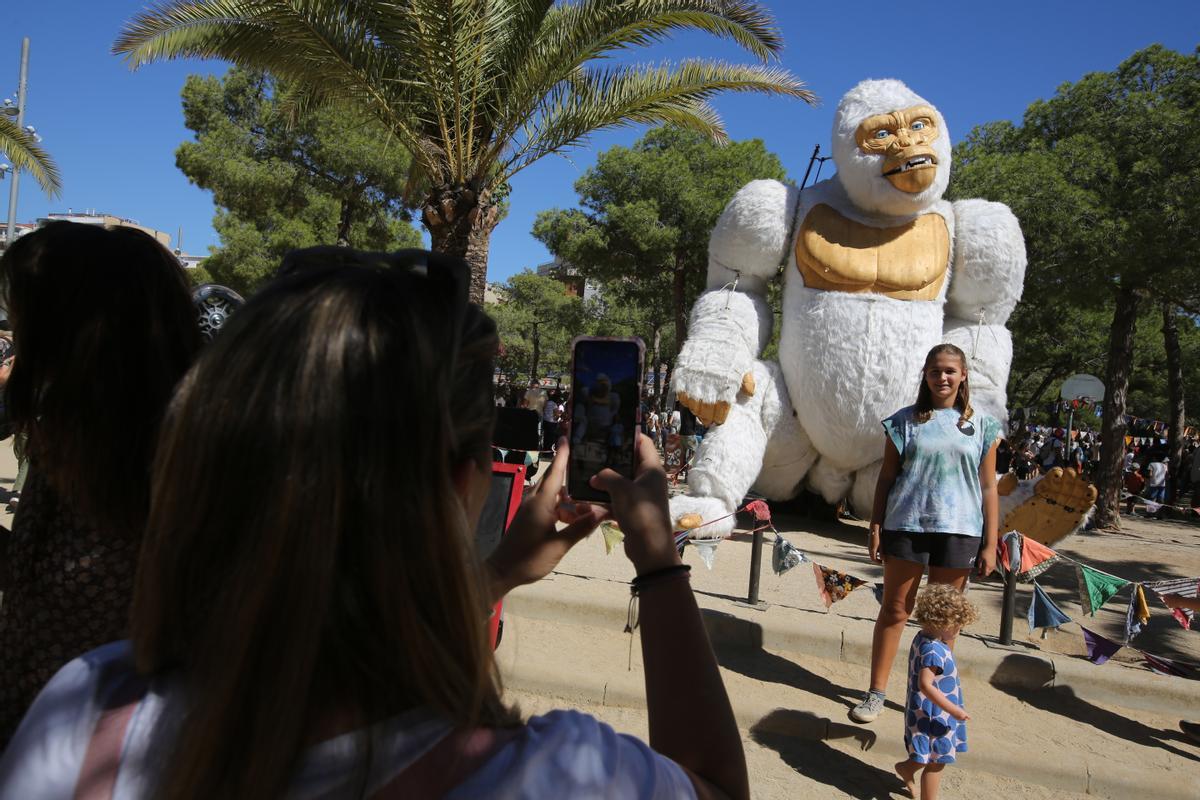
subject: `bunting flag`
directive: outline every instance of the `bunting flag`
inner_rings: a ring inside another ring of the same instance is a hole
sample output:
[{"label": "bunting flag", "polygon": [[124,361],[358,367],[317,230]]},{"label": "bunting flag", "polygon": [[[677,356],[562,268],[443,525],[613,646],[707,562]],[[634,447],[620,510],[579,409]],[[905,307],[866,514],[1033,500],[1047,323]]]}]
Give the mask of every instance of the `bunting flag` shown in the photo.
[{"label": "bunting flag", "polygon": [[1020,546],[1022,535],[1015,531],[1010,531],[1002,537],[998,546],[998,556],[997,561],[1002,571],[1011,572],[1019,570],[1021,550]]},{"label": "bunting flag", "polygon": [[884,584],[878,582],[873,584],[872,591],[877,602],[882,606],[884,595]]},{"label": "bunting flag", "polygon": [[1031,634],[1036,628],[1057,628],[1071,620],[1052,600],[1035,580],[1032,585],[1034,589],[1027,617]]},{"label": "bunting flag", "polygon": [[1135,584],[1131,594],[1125,622],[1124,642],[1127,644],[1142,631],[1143,627],[1148,624],[1150,616],[1142,584]]},{"label": "bunting flag", "polygon": [[624,535],[619,526],[615,521],[608,520],[602,523],[600,529],[605,547],[606,555],[611,555],[614,549],[624,541]]},{"label": "bunting flag", "polygon": [[818,589],[824,604],[827,609],[834,603],[843,599],[855,589],[867,583],[866,581],[824,566],[814,562],[813,567]]},{"label": "bunting flag", "polygon": [[1179,677],[1188,677],[1190,673],[1189,669],[1179,662],[1152,655],[1143,651],[1139,651],[1145,662],[1150,668],[1153,671],[1160,674]]},{"label": "bunting flag", "polygon": [[1129,581],[1092,568],[1076,562],[1080,600],[1084,613],[1094,616],[1096,611],[1114,594],[1130,582]]},{"label": "bunting flag", "polygon": [[715,551],[720,541],[719,539],[693,539],[689,541],[696,549],[701,559],[707,568],[711,571],[715,555]]},{"label": "bunting flag", "polygon": [[758,499],[752,501],[745,506],[745,509],[753,514],[757,522],[764,523],[771,523],[771,513],[768,505],[764,500]]},{"label": "bunting flag", "polygon": [[1080,625],[1083,634],[1088,660],[1097,665],[1101,665],[1108,661],[1115,653],[1121,649],[1121,645]]},{"label": "bunting flag", "polygon": [[809,560],[805,554],[780,535],[776,534],[772,555],[772,567],[776,575],[781,575],[798,565]]},{"label": "bunting flag", "polygon": [[[998,546],[999,550],[998,562],[1002,565],[1019,563],[1017,579],[1022,582],[1032,581],[1060,561],[1061,557],[1052,549],[1019,533],[1012,532],[1004,537]],[[1014,533],[1017,538],[1011,538]]]},{"label": "bunting flag", "polygon": [[[1200,596],[1200,577],[1191,577],[1178,579],[1170,579],[1148,582],[1144,585],[1160,596],[1173,595],[1193,599]],[[1194,613],[1189,609],[1177,609],[1171,609],[1174,617],[1184,628],[1190,630]]]}]

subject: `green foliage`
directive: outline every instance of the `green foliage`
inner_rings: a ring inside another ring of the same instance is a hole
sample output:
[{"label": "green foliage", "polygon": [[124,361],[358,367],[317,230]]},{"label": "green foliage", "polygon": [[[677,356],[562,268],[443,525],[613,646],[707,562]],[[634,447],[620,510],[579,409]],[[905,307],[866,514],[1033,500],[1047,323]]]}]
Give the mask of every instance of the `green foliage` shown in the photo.
[{"label": "green foliage", "polygon": [[[1059,88],[1054,97],[1031,104],[1020,126],[1000,121],[976,128],[955,149],[955,170],[947,194],[949,198],[980,197],[1007,203],[1022,222],[1029,258],[1024,294],[1010,324],[1014,334],[1014,358],[1009,387],[1011,405],[1054,400],[1061,379],[1080,370],[1103,376],[1116,290],[1123,286],[1156,301],[1145,305],[1136,340],[1129,411],[1145,417],[1165,414],[1165,359],[1156,300],[1167,300],[1196,310],[1200,289],[1200,162],[1191,139],[1200,126],[1200,50],[1186,55],[1156,45],[1137,52],[1112,72],[1094,73]],[[1195,326],[1182,325],[1185,356],[1194,352]],[[1196,370],[1186,366],[1185,385],[1196,387]]]},{"label": "green foliage", "polygon": [[358,113],[324,107],[291,120],[280,107],[281,88],[265,75],[234,67],[223,78],[190,76],[183,89],[184,124],[196,134],[196,140],[183,143],[176,152],[177,164],[193,183],[212,191],[218,208],[213,221],[222,243],[204,263],[212,278],[246,295],[273,273],[285,252],[293,248],[325,244],[343,244],[364,249],[387,250],[420,245],[420,235],[410,223],[401,199],[410,163],[409,156],[376,120]]},{"label": "green foliage", "polygon": [[725,205],[743,185],[756,178],[786,179],[780,160],[757,139],[719,145],[701,134],[674,126],[652,129],[631,147],[614,147],[600,154],[597,163],[575,183],[582,209],[552,209],[539,214],[532,233],[560,259],[600,286],[608,309],[620,309],[649,338],[655,329],[672,331],[666,353],[674,353],[691,304],[706,285],[708,237]]},{"label": "green foliage", "polygon": [[503,350],[497,359],[497,366],[510,380],[523,381],[529,377],[533,352],[534,321],[538,321],[539,353],[539,377],[557,373],[566,374],[570,363],[570,342],[577,335],[593,333],[592,322],[595,318],[595,309],[586,306],[582,298],[569,295],[563,283],[552,277],[540,276],[528,270],[513,276],[500,287],[501,302],[487,306],[486,311],[496,322]]},{"label": "green foliage", "polygon": [[409,3],[261,0],[172,0],[143,9],[126,24],[113,48],[133,66],[180,57],[218,58],[269,72],[293,87],[292,104],[299,109],[335,102],[372,114],[414,158],[413,194],[423,196],[422,215],[436,249],[467,256],[473,267],[472,292],[482,299],[488,235],[496,223],[495,209],[513,175],[547,155],[577,146],[594,131],[636,124],[674,123],[720,141],[726,136],[720,119],[707,101],[722,91],[767,93],[813,102],[814,96],[790,73],[767,64],[746,66],[696,58],[677,65],[615,64],[610,56],[646,47],[678,31],[698,31],[732,41],[765,63],[778,55],[783,45],[773,18],[760,3],[743,0],[575,0],[427,0]]},{"label": "green foliage", "polygon": [[14,118],[0,115],[0,153],[8,159],[16,171],[28,171],[48,196],[57,197],[61,191],[61,178],[56,165],[48,154],[38,143],[34,135],[18,126]]}]

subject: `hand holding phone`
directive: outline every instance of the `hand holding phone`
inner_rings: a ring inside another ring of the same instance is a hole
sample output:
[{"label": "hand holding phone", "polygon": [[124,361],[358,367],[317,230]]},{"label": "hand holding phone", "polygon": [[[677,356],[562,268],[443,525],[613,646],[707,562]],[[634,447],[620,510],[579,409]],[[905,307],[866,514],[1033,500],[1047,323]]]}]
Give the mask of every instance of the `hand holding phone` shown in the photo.
[{"label": "hand holding phone", "polygon": [[610,469],[603,470],[592,479],[591,484],[611,498],[611,511],[625,535],[624,542],[625,551],[639,575],[681,563],[674,541],[673,527],[669,512],[666,474],[652,440],[647,436],[639,434],[636,441],[636,477],[630,480]]},{"label": "hand holding phone", "polygon": [[589,337],[578,337],[573,341],[572,378],[569,410],[571,451],[568,472],[568,495],[575,500],[608,503],[607,492],[590,483],[592,477],[603,470],[610,470],[630,480],[635,474],[635,449],[644,370],[644,346],[639,338],[621,339]]}]

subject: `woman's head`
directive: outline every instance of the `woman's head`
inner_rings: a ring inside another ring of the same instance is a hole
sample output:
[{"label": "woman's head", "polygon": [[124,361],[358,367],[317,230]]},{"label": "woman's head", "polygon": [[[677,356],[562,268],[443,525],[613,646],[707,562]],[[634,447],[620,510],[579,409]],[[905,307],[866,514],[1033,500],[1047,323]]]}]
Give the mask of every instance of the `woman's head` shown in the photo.
[{"label": "woman's head", "polygon": [[969,396],[967,361],[964,351],[952,344],[944,343],[931,348],[925,360],[916,403],[917,420],[921,422],[927,421],[935,408],[957,408],[960,413],[960,423],[965,423],[974,415]]},{"label": "woman's head", "polygon": [[488,471],[494,414],[490,385],[498,339],[492,321],[433,279],[438,260],[430,257],[429,276],[402,266],[315,267],[277,280],[240,309],[182,382],[164,423],[131,629],[138,667],[149,673],[177,667],[194,689],[196,702],[165,779],[170,794],[187,786],[186,796],[277,796],[313,719],[335,710],[357,724],[425,705],[460,724],[502,724],[510,715],[501,702],[486,633],[487,609],[473,547],[473,521],[456,480]]},{"label": "woman's head", "polygon": [[962,593],[950,584],[928,584],[924,590],[918,597],[914,611],[914,617],[924,629],[937,632],[954,630],[972,624],[977,618],[977,611]]},{"label": "woman's head", "polygon": [[177,259],[151,237],[137,229],[55,222],[16,240],[0,260],[0,284],[12,327],[16,359],[6,390],[8,413],[17,430],[28,437],[28,450],[39,472],[80,511],[96,523],[138,533],[145,518],[148,489],[148,469],[159,421],[175,384],[190,365],[201,341],[185,275]]}]

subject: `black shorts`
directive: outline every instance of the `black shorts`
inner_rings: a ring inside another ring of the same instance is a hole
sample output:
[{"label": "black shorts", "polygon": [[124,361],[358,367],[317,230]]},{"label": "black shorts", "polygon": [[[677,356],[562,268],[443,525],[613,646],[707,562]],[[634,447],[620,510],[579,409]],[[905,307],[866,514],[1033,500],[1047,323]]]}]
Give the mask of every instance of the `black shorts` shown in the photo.
[{"label": "black shorts", "polygon": [[886,556],[929,566],[952,569],[972,569],[985,541],[982,536],[971,536],[963,534],[914,532],[883,530],[881,538],[881,551]]}]

